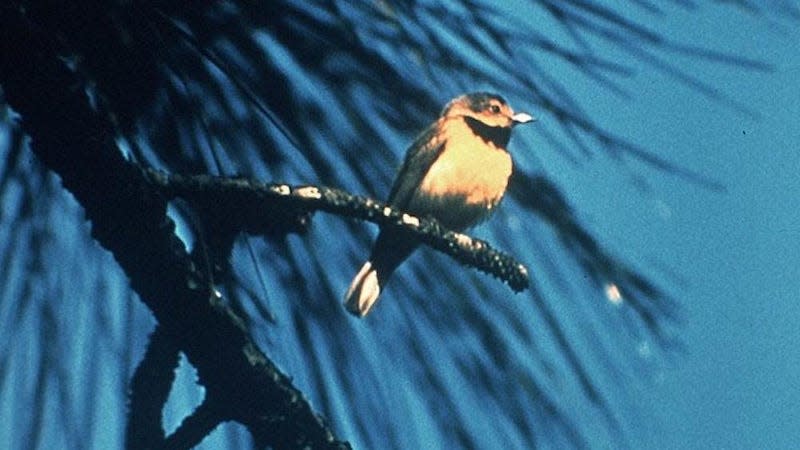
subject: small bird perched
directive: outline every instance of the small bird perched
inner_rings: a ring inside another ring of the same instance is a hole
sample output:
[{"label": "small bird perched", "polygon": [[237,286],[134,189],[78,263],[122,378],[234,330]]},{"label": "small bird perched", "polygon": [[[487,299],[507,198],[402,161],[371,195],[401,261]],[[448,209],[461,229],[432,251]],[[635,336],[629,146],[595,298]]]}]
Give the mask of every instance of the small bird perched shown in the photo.
[{"label": "small bird perched", "polygon": [[[460,95],[448,103],[437,120],[421,133],[409,148],[389,194],[388,203],[399,209],[421,217],[432,216],[447,228],[458,231],[463,230],[487,218],[503,197],[512,171],[512,160],[506,149],[513,126],[536,120],[526,113],[515,113],[500,96],[483,92]],[[362,318],[371,310],[391,274],[419,245],[418,241],[401,230],[385,228],[380,232],[369,259],[356,275],[345,295],[346,310]]]}]

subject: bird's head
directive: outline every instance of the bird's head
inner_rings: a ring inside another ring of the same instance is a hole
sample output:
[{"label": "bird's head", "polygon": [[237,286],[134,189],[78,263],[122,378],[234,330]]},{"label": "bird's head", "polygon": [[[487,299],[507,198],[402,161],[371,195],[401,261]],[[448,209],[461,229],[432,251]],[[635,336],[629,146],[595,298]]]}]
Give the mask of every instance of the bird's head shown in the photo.
[{"label": "bird's head", "polygon": [[467,94],[458,97],[449,102],[442,112],[442,117],[462,117],[475,120],[486,126],[494,128],[510,128],[518,124],[531,122],[537,119],[528,114],[522,113],[515,113],[502,97],[497,95],[483,92]]}]

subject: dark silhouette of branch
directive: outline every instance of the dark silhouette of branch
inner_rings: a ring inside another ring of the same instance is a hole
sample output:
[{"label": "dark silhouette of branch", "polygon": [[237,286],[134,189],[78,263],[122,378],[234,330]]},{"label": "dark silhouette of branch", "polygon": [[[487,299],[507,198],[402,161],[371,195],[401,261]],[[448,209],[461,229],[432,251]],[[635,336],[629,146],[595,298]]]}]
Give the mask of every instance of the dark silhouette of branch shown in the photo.
[{"label": "dark silhouette of branch", "polygon": [[245,423],[258,445],[276,448],[346,448],[348,444],[336,440],[329,429],[292,384],[261,352],[242,326],[241,321],[214,293],[205,274],[197,271],[182,243],[174,234],[174,224],[166,217],[166,202],[148,182],[139,168],[124,159],[114,143],[111,124],[90,107],[88,98],[57,53],[51,37],[31,24],[22,13],[3,7],[0,17],[0,77],[8,102],[21,115],[23,128],[32,139],[31,148],[45,166],[59,175],[63,184],[85,208],[94,238],[112,253],[131,279],[131,284],[152,311],[167,335],[181,349],[196,368],[209,397],[225,398],[224,418]]},{"label": "dark silhouette of branch", "polygon": [[180,349],[174,344],[162,326],[158,325],[151,335],[147,350],[136,370],[131,381],[130,397],[126,435],[126,449],[152,449],[161,447],[165,438],[164,430],[162,424],[162,412],[175,379],[175,372],[178,366]]},{"label": "dark silhouette of branch", "polygon": [[[220,401],[224,401],[224,399],[219,399],[215,402],[207,398],[200,406],[188,416],[184,420],[175,432],[165,439],[162,448],[167,449],[190,449],[195,447],[219,425],[222,420],[220,413]],[[272,440],[268,438],[266,442]]]}]

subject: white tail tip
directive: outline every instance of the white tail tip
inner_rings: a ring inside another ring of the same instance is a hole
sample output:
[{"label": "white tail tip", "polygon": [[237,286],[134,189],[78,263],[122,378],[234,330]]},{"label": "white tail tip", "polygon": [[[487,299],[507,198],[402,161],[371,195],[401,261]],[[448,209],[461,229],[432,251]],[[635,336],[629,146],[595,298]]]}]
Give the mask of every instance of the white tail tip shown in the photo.
[{"label": "white tail tip", "polygon": [[353,280],[345,296],[344,305],[349,312],[359,317],[363,317],[369,312],[376,302],[379,296],[381,291],[376,270],[372,266],[368,260],[362,267]]}]

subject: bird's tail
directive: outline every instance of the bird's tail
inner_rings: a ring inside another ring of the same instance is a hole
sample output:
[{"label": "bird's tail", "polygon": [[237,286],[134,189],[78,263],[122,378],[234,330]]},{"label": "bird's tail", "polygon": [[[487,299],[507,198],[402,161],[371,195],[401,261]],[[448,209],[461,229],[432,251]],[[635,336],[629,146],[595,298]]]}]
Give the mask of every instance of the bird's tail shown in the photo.
[{"label": "bird's tail", "polygon": [[362,317],[369,313],[374,306],[383,288],[399,265],[410,255],[419,244],[416,240],[398,230],[381,231],[369,259],[361,268],[354,278],[345,295],[344,303],[347,310],[358,317]]},{"label": "bird's tail", "polygon": [[363,317],[369,312],[376,302],[381,292],[382,284],[379,278],[377,269],[373,265],[371,261],[367,261],[361,268],[354,278],[350,286],[345,295],[345,299],[344,303],[347,310],[356,316]]}]

